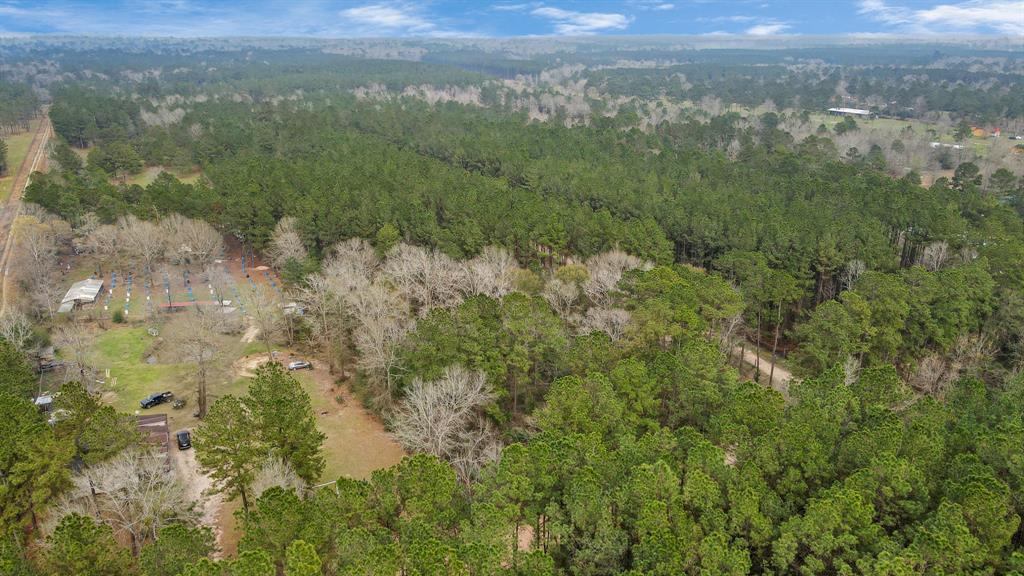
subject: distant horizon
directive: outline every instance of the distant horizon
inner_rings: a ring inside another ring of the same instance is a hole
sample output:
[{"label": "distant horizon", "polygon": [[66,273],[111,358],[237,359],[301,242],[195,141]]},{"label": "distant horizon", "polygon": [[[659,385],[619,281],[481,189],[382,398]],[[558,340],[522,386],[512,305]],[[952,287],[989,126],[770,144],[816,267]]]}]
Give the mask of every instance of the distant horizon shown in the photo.
[{"label": "distant horizon", "polygon": [[814,2],[795,0],[675,0],[569,0],[537,1],[497,0],[482,2],[435,0],[420,2],[378,0],[305,2],[157,0],[152,2],[51,0],[0,0],[0,38],[71,36],[102,38],[176,38],[180,39],[249,38],[384,39],[578,38],[609,37],[632,38],[671,37],[787,38],[792,37],[928,39],[947,42],[952,37],[1024,41],[1024,0],[825,0]]}]

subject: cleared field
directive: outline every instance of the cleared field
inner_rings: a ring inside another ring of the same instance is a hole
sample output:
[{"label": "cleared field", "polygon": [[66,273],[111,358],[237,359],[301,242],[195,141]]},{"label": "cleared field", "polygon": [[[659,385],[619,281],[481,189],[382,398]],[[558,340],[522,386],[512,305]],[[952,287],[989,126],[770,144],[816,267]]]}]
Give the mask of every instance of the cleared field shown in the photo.
[{"label": "cleared field", "polygon": [[14,179],[15,174],[23,162],[27,154],[34,134],[39,125],[40,119],[31,121],[29,131],[2,138],[8,144],[8,174],[0,179],[0,202],[6,201],[10,194]]},{"label": "cleared field", "polygon": [[163,172],[167,172],[173,175],[181,181],[185,183],[192,184],[196,183],[202,175],[201,171],[184,172],[161,166],[153,166],[146,168],[138,174],[131,176],[127,179],[127,184],[132,185],[147,186],[151,183]]},{"label": "cleared field", "polygon": [[331,481],[341,477],[363,479],[368,479],[373,471],[396,464],[405,456],[405,452],[388,434],[379,420],[362,406],[358,399],[344,385],[335,387],[330,374],[324,369],[298,372],[297,378],[310,396],[318,427],[326,436],[323,447],[326,465],[322,481]]},{"label": "cleared field", "polygon": [[[90,361],[103,374],[106,369],[110,369],[110,378],[104,387],[106,401],[120,411],[130,413],[141,413],[139,401],[150,394],[170,390],[178,398],[187,399],[186,408],[175,410],[167,403],[144,411],[148,413],[167,413],[172,430],[190,428],[198,423],[192,415],[196,407],[196,380],[195,367],[181,362],[169,345],[160,338],[149,335],[146,327],[118,326],[100,333],[95,339]],[[248,381],[233,378],[228,371],[215,371],[208,376],[208,394],[211,402],[220,396],[245,393]],[[225,337],[221,345],[230,361],[237,352],[237,338]],[[173,329],[173,319],[161,329],[165,332]]]}]

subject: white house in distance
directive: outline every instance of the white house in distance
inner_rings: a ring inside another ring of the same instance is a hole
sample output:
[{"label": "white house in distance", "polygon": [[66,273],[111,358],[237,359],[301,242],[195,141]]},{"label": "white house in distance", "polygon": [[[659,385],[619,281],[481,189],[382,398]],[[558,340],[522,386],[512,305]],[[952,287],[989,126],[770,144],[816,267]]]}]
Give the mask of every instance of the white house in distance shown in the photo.
[{"label": "white house in distance", "polygon": [[865,117],[870,117],[872,113],[868,110],[841,107],[837,108],[829,108],[827,112],[831,115]]},{"label": "white house in distance", "polygon": [[62,301],[57,311],[63,313],[70,312],[77,305],[89,303],[93,303],[102,289],[104,284],[103,280],[90,278],[72,284]]}]

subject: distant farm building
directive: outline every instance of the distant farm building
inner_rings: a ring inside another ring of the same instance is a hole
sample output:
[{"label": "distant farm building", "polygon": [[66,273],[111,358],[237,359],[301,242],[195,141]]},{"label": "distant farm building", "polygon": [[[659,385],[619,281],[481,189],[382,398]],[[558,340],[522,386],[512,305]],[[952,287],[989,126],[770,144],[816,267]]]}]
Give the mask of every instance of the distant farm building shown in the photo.
[{"label": "distant farm building", "polygon": [[871,112],[868,110],[840,107],[836,108],[832,108],[828,109],[828,114],[836,116],[844,116],[867,117],[871,117]]},{"label": "distant farm building", "polygon": [[63,313],[69,312],[78,305],[95,302],[96,299],[103,287],[103,280],[97,279],[87,279],[72,284],[62,301],[60,306],[57,311]]}]

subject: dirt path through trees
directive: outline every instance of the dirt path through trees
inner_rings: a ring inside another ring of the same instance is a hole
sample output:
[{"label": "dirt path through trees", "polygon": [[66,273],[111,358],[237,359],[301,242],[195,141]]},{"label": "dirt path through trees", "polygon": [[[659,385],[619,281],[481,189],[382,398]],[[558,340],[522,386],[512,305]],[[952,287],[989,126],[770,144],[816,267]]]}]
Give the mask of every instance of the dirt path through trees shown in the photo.
[{"label": "dirt path through trees", "polygon": [[28,152],[14,179],[10,195],[0,214],[0,238],[3,238],[3,251],[0,262],[0,314],[6,312],[8,296],[7,284],[9,268],[9,257],[13,243],[13,230],[12,225],[20,210],[20,203],[22,195],[29,182],[32,173],[43,168],[46,163],[46,146],[52,130],[47,112],[44,108],[42,119],[30,145]]},{"label": "dirt path through trees", "polygon": [[[789,384],[793,377],[790,371],[776,364],[774,368],[774,375],[772,383],[772,388],[781,393],[784,397],[788,399],[788,394]],[[756,366],[758,361],[758,356],[755,350],[748,347],[743,349],[737,347],[733,349],[736,354],[742,353],[742,358],[744,362],[751,366]],[[761,381],[766,384],[772,371],[772,364],[769,358],[760,358]]]}]

